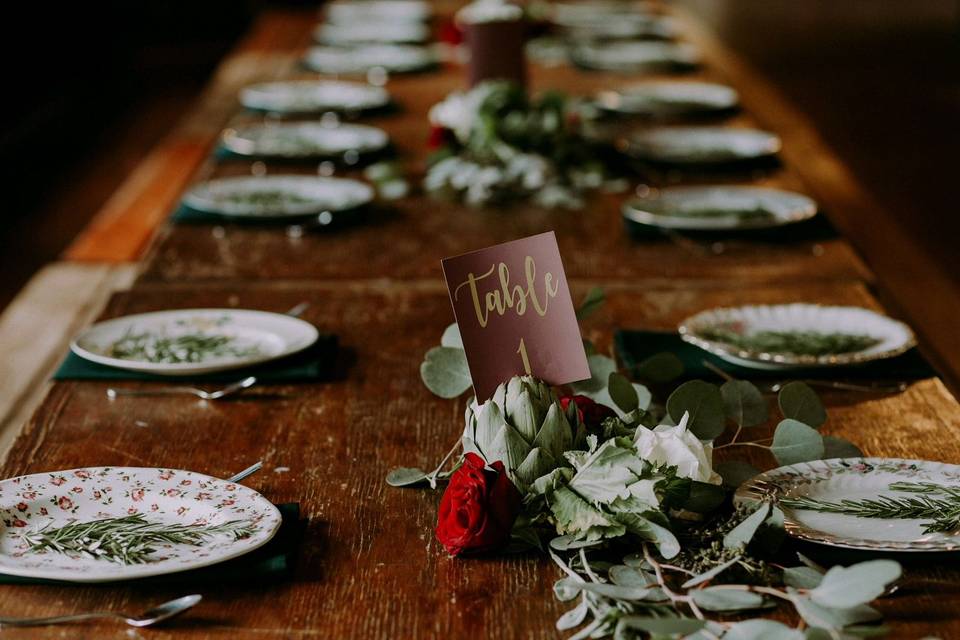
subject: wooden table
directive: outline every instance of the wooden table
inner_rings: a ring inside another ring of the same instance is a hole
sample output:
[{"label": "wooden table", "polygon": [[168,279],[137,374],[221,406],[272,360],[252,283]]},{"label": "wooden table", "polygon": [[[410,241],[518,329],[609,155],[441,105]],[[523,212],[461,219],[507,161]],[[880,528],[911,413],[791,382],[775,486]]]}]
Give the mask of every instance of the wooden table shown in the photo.
[{"label": "wooden table", "polygon": [[[311,303],[304,318],[339,336],[342,347],[333,382],[257,387],[233,401],[207,404],[178,397],[106,401],[102,382],[54,382],[14,442],[2,469],[3,477],[87,465],[173,466],[224,476],[262,458],[266,468],[248,483],[275,502],[299,501],[309,523],[295,578],[277,585],[231,584],[205,590],[203,604],[171,625],[141,634],[156,638],[296,638],[319,637],[410,638],[557,638],[553,625],[562,608],[550,594],[558,571],[540,557],[450,560],[432,537],[438,493],[387,488],[382,477],[395,465],[431,466],[460,435],[465,400],[445,401],[432,396],[419,381],[419,360],[452,319],[439,268],[439,258],[548,229],[556,230],[575,297],[597,283],[607,289],[609,304],[585,325],[586,334],[607,350],[615,327],[669,329],[688,314],[722,304],[804,301],[881,307],[872,292],[879,283],[845,240],[781,245],[735,243],[719,256],[699,255],[673,243],[636,243],[626,237],[619,219],[618,198],[598,195],[583,212],[543,211],[519,205],[506,211],[475,211],[415,195],[401,201],[378,224],[290,239],[282,229],[162,225],[133,285],[109,300],[102,317],[173,307],[221,306],[282,311],[304,300]],[[134,258],[154,223],[169,211],[188,178],[249,172],[247,162],[212,163],[203,159],[221,126],[241,120],[233,97],[240,86],[255,79],[296,76],[296,57],[315,20],[313,13],[269,12],[220,72],[198,108],[71,251],[73,259]],[[916,382],[902,395],[878,397],[845,393],[826,394],[831,418],[823,431],[852,439],[869,455],[902,456],[957,462],[960,446],[951,433],[960,427],[960,406],[940,379]],[[911,580],[898,596],[880,602],[898,638],[959,634],[957,572],[949,561],[927,566],[907,564]],[[191,589],[126,586],[0,586],[0,612],[27,616],[96,608],[134,611]],[[424,171],[425,109],[462,83],[462,69],[450,66],[437,73],[396,78],[388,85],[404,110],[372,121],[388,130],[414,180]],[[789,154],[787,165],[755,179],[801,190],[818,197],[837,226],[845,229],[849,201]],[[629,80],[621,76],[535,68],[534,86],[584,91]],[[11,637],[128,637],[124,628],[99,625],[3,631]],[[940,342],[924,342],[924,350],[949,373],[959,370]],[[710,57],[701,77],[735,81],[715,59]],[[695,40],[711,53],[724,53],[686,17]],[[762,122],[750,111],[736,118],[738,125]],[[822,169],[830,158],[806,158]],[[57,330],[66,336],[76,328],[68,322]],[[670,176],[645,176],[653,184]]]}]

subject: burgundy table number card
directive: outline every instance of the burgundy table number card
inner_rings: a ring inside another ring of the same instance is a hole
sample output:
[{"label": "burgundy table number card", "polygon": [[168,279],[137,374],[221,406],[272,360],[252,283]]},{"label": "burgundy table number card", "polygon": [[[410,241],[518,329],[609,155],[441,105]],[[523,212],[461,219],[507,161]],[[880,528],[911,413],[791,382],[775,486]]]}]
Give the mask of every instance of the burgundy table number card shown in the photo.
[{"label": "burgundy table number card", "polygon": [[533,375],[552,385],[560,385],[589,378],[590,372],[554,232],[548,232],[442,260],[442,265],[455,316],[459,327],[477,399],[481,402],[491,397],[497,386],[516,375]]}]

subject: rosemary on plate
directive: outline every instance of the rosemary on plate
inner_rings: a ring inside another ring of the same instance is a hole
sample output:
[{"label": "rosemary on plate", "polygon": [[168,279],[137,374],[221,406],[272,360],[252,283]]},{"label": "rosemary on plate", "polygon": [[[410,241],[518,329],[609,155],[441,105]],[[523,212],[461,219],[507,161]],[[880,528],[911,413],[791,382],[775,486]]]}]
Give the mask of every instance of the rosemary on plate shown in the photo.
[{"label": "rosemary on plate", "polygon": [[73,523],[54,529],[46,527],[30,532],[23,533],[21,537],[29,546],[29,551],[38,552],[48,550],[110,561],[125,565],[146,563],[151,560],[150,555],[156,551],[156,546],[166,544],[180,544],[200,546],[214,535],[232,535],[236,541],[253,535],[254,530],[248,521],[236,520],[209,526],[168,524],[147,521],[140,513],[128,516]]},{"label": "rosemary on plate", "polygon": [[916,494],[912,496],[891,496],[881,495],[874,499],[870,498],[856,500],[844,499],[836,502],[820,500],[806,496],[779,499],[779,504],[783,507],[869,518],[904,519],[929,519],[924,528],[924,533],[942,532],[947,533],[960,530],[960,487],[952,487],[930,483],[918,483],[901,482],[888,485],[890,490]]},{"label": "rosemary on plate", "polygon": [[154,363],[198,363],[214,357],[232,356],[237,357],[247,357],[259,354],[259,348],[255,345],[240,347],[235,344],[235,338],[223,335],[211,335],[200,333],[184,334],[176,336],[168,336],[153,334],[148,332],[138,333],[129,332],[106,348],[106,355],[121,359],[143,361]]},{"label": "rosemary on plate", "polygon": [[314,202],[315,199],[301,194],[293,190],[273,189],[265,189],[256,191],[242,192],[238,191],[219,194],[214,199],[220,203],[251,205],[261,207],[274,207],[292,204],[303,204]]},{"label": "rosemary on plate", "polygon": [[709,340],[729,344],[745,351],[815,356],[853,353],[865,350],[878,344],[882,341],[866,334],[826,333],[811,331],[760,331],[747,334],[738,332],[722,327],[704,329],[700,335]]}]

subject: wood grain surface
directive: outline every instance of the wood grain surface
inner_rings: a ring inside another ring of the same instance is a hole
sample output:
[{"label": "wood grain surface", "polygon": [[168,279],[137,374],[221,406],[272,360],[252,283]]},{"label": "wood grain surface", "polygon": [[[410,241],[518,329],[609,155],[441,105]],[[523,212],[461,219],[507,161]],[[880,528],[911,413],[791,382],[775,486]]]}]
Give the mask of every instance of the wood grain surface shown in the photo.
[{"label": "wood grain surface", "polygon": [[[673,328],[686,315],[719,305],[805,301],[881,308],[870,291],[878,284],[845,240],[789,243],[727,242],[719,255],[667,241],[641,243],[628,239],[620,223],[617,196],[596,196],[584,211],[554,212],[519,206],[502,211],[478,211],[413,195],[365,225],[292,239],[280,228],[167,224],[161,229],[131,290],[113,296],[103,317],[161,309],[219,306],[283,311],[304,300],[311,303],[303,317],[341,339],[333,382],[257,387],[231,401],[207,403],[179,397],[107,400],[104,381],[57,382],[23,429],[2,466],[2,477],[88,465],[166,466],[226,476],[261,458],[266,468],[246,482],[274,502],[298,501],[309,522],[294,579],[276,584],[237,583],[214,586],[0,586],[0,613],[27,616],[100,609],[135,612],[168,598],[202,590],[205,599],[193,612],[160,629],[133,633],[112,624],[2,631],[11,638],[558,638],[553,622],[563,609],[550,592],[559,572],[541,556],[450,560],[433,538],[438,493],[390,489],[382,479],[396,465],[431,467],[460,435],[465,398],[453,402],[433,397],[419,381],[419,361],[452,318],[439,267],[439,258],[548,229],[556,230],[575,298],[598,283],[608,291],[608,304],[584,325],[585,334],[608,352],[614,328]],[[839,392],[824,395],[831,416],[823,431],[852,439],[871,455],[960,461],[960,408],[941,380],[930,378],[893,397]],[[304,43],[316,16],[306,12],[268,12],[170,142],[211,146],[223,125],[243,122],[234,99],[237,88],[254,79],[297,76],[296,49]],[[905,587],[880,603],[896,638],[960,635],[956,562],[952,559],[909,559]],[[150,197],[131,196],[88,247],[114,247],[103,254],[80,252],[75,257],[108,255],[123,248],[125,234],[143,241],[150,225],[126,226],[137,216],[172,210],[187,180],[250,172],[248,162],[175,164],[166,155],[144,174]],[[464,80],[461,68],[449,65],[438,73],[397,77],[388,84],[403,109],[369,121],[388,130],[413,181],[423,174],[427,108]],[[560,68],[534,68],[534,85],[584,92],[636,79]],[[745,178],[814,194],[834,219],[834,202],[810,172],[797,171],[793,153],[787,166]],[[641,179],[654,186],[683,181],[679,175],[647,172]],[[709,59],[703,78],[728,79]],[[925,345],[950,365],[932,334]],[[758,122],[745,112],[731,122],[746,126]]]}]

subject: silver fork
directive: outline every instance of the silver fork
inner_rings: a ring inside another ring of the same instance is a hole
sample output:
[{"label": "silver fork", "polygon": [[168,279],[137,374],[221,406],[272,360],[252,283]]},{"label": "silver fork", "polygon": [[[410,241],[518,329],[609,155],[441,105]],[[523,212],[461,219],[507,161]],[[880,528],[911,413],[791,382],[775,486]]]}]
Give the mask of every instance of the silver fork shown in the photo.
[{"label": "silver fork", "polygon": [[[810,379],[799,380],[810,386],[831,389],[883,394],[888,393],[899,393],[904,391],[909,387],[909,383],[905,381],[901,381],[893,383],[876,383],[865,385],[855,384],[837,381]],[[774,383],[768,387],[770,392],[777,393],[790,381]]]},{"label": "silver fork", "polygon": [[144,396],[189,394],[205,400],[218,400],[238,393],[253,386],[257,381],[256,376],[250,376],[239,381],[215,391],[210,392],[193,387],[183,386],[178,386],[144,389],[107,388],[106,392],[107,398],[114,399],[120,396]]},{"label": "silver fork", "polygon": [[136,615],[132,615],[116,612],[93,612],[59,616],[55,616],[36,618],[14,618],[0,617],[0,626],[41,626],[94,619],[105,618],[118,620],[132,627],[145,627],[153,625],[178,615],[191,608],[201,601],[202,596],[198,594],[186,596],[167,602]]}]

